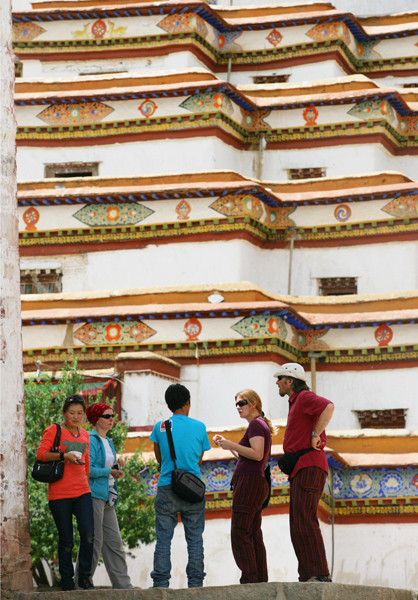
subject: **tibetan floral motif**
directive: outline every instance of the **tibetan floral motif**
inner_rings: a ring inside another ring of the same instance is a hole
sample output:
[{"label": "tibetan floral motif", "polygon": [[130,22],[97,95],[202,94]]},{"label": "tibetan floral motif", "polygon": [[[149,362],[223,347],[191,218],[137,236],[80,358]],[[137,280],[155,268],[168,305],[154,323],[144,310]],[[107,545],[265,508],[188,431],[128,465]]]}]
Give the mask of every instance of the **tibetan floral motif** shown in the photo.
[{"label": "tibetan floral motif", "polygon": [[244,337],[248,338],[255,337],[277,337],[283,340],[285,340],[287,336],[287,329],[284,320],[280,317],[268,315],[256,315],[254,316],[246,317],[231,327],[235,331]]},{"label": "tibetan floral motif", "polygon": [[146,100],[139,106],[138,110],[145,116],[148,117],[152,116],[158,107],[157,106],[155,102],[151,100]]},{"label": "tibetan floral motif", "polygon": [[247,111],[241,108],[242,118],[242,125],[250,129],[256,130],[259,129],[264,129],[267,127],[272,127],[264,120],[270,115],[271,111],[270,109],[264,110],[261,109],[253,112]]},{"label": "tibetan floral motif", "polygon": [[208,30],[205,21],[199,16],[195,14],[176,14],[170,15],[163,19],[157,26],[169,33],[185,33],[194,32],[200,35],[201,37],[206,38],[208,34]]},{"label": "tibetan floral motif", "polygon": [[39,36],[46,31],[46,30],[37,24],[33,22],[29,23],[13,23],[12,36],[13,42],[28,42],[33,40]]},{"label": "tibetan floral motif", "polygon": [[75,125],[100,122],[105,117],[109,115],[114,109],[100,102],[90,102],[86,103],[63,105],[52,105],[37,115],[38,118],[51,125]]},{"label": "tibetan floral motif", "polygon": [[92,26],[91,31],[93,35],[94,38],[98,39],[103,38],[106,32],[107,28],[107,26],[105,22],[100,19],[99,18]]},{"label": "tibetan floral motif", "polygon": [[180,106],[180,107],[196,113],[204,113],[210,111],[217,111],[221,110],[230,115],[233,113],[233,105],[230,99],[224,94],[220,92],[208,92],[204,93],[199,93],[186,99]]},{"label": "tibetan floral motif", "polygon": [[25,211],[22,218],[26,225],[25,230],[30,231],[34,231],[38,228],[36,228],[36,224],[39,220],[40,216],[38,211],[36,208],[32,207],[25,210]]},{"label": "tibetan floral motif", "polygon": [[295,225],[294,221],[288,218],[289,215],[293,213],[296,209],[296,207],[278,207],[272,208],[268,206],[265,206],[266,215],[265,222],[269,226],[277,229]]},{"label": "tibetan floral motif", "polygon": [[176,207],[175,209],[179,220],[187,220],[191,211],[191,207],[189,203],[185,200],[182,200]]},{"label": "tibetan floral motif", "polygon": [[260,219],[263,213],[263,205],[261,201],[254,196],[247,194],[236,194],[238,195],[229,194],[219,198],[210,205],[210,208],[226,216],[250,216],[256,219]]},{"label": "tibetan floral motif", "polygon": [[73,216],[81,222],[90,226],[123,225],[133,225],[143,220],[155,212],[149,208],[137,203],[122,203],[124,204],[92,205],[86,205],[76,212]]},{"label": "tibetan floral motif", "polygon": [[334,215],[337,220],[341,222],[344,222],[348,220],[352,214],[351,209],[348,205],[340,205],[335,208]]},{"label": "tibetan floral motif", "polygon": [[82,29],[71,32],[73,39],[88,39],[119,38],[125,35],[127,27],[115,27],[115,22],[109,20],[107,22],[101,19],[99,19],[92,24],[89,22],[84,25]]},{"label": "tibetan floral motif", "polygon": [[268,42],[274,46],[275,47],[280,43],[283,37],[281,33],[275,29],[273,29],[267,37]]},{"label": "tibetan floral motif", "polygon": [[320,339],[327,333],[328,329],[310,330],[298,330],[292,326],[292,328],[294,335],[292,342],[293,345],[302,349],[316,350],[317,349],[328,349],[329,347],[327,343]]},{"label": "tibetan floral motif", "polygon": [[380,54],[374,51],[374,49],[380,42],[380,40],[376,41],[364,41],[358,42],[357,40],[356,47],[356,55],[359,60],[364,61],[375,59],[380,59],[382,58]]},{"label": "tibetan floral motif", "polygon": [[351,115],[363,120],[386,118],[392,123],[396,118],[395,112],[390,103],[385,100],[369,100],[355,105],[349,110],[347,114]]},{"label": "tibetan floral motif", "polygon": [[409,196],[402,196],[393,199],[380,210],[382,210],[392,216],[405,218],[406,217],[416,217],[418,213],[418,209],[417,205],[418,201],[418,195],[413,195]]},{"label": "tibetan floral motif", "polygon": [[199,320],[195,318],[190,318],[186,323],[184,327],[184,331],[189,341],[193,341],[198,340],[198,336],[199,336],[202,330],[202,326]]},{"label": "tibetan floral motif", "polygon": [[318,117],[318,110],[312,105],[308,107],[303,111],[302,115],[307,125],[317,125],[316,120]]},{"label": "tibetan floral motif", "polygon": [[384,494],[389,496],[398,494],[403,487],[404,483],[402,476],[395,471],[391,471],[384,475],[381,480],[380,485],[381,489]]},{"label": "tibetan floral motif", "polygon": [[390,343],[393,337],[393,331],[388,325],[382,324],[376,329],[374,334],[375,338],[378,343],[379,347],[386,346]]},{"label": "tibetan floral motif", "polygon": [[371,490],[373,482],[372,478],[368,474],[364,473],[359,473],[361,474],[356,475],[352,478],[350,482],[350,486],[351,490],[361,496],[367,494]]},{"label": "tibetan floral motif", "polygon": [[221,33],[216,30],[214,30],[216,37],[215,44],[220,52],[242,52],[242,47],[234,42],[241,34],[241,32],[225,32]]},{"label": "tibetan floral motif", "polygon": [[332,22],[330,23],[322,23],[317,25],[307,32],[306,35],[312,39],[316,41],[324,41],[328,40],[341,39],[348,46],[351,40],[350,33],[345,23],[339,22]]},{"label": "tibetan floral motif", "polygon": [[222,465],[214,465],[210,472],[207,475],[207,479],[209,483],[211,488],[215,491],[222,491],[230,485],[231,479],[232,474],[229,468]]},{"label": "tibetan floral motif", "polygon": [[120,321],[108,323],[104,322],[88,323],[80,327],[74,334],[75,338],[85,344],[91,344],[95,345],[116,343],[120,344],[141,343],[157,332],[140,321]]},{"label": "tibetan floral motif", "polygon": [[410,134],[417,135],[418,133],[418,117],[408,116],[401,119],[400,118],[399,128],[402,133],[406,134]]}]

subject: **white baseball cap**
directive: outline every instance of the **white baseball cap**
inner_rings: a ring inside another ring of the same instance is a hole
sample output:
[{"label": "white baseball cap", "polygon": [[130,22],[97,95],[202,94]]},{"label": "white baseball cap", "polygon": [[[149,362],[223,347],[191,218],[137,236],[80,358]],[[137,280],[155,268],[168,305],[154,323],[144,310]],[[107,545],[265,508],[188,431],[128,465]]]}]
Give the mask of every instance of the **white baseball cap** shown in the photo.
[{"label": "white baseball cap", "polygon": [[286,363],[281,366],[279,371],[277,371],[274,375],[275,378],[282,377],[291,377],[302,381],[307,382],[307,378],[303,366],[297,363]]}]

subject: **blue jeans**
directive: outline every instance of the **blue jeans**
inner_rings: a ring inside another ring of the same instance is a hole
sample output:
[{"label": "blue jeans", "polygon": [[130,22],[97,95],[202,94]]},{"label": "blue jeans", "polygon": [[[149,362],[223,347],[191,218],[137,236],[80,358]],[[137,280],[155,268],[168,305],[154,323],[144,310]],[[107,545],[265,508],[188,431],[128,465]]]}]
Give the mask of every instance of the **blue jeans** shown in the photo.
[{"label": "blue jeans", "polygon": [[72,515],[74,514],[76,518],[80,537],[79,560],[78,572],[80,577],[90,577],[91,573],[91,566],[93,554],[94,532],[94,524],[93,507],[91,493],[87,493],[78,497],[53,500],[49,500],[49,507],[55,522],[58,532],[58,550],[59,570],[61,577],[61,586],[66,587],[73,581],[74,575],[74,571],[72,557],[72,551],[74,543],[73,538],[73,530]]},{"label": "blue jeans", "polygon": [[202,587],[205,574],[204,567],[203,541],[202,536],[205,524],[205,501],[193,504],[181,499],[171,490],[171,485],[158,487],[155,503],[156,519],[155,523],[157,538],[154,556],[154,567],[151,575],[155,587],[161,587],[168,588],[171,575],[171,542],[178,519],[178,513],[180,513],[185,532],[188,554],[188,562],[186,570],[189,588]]}]

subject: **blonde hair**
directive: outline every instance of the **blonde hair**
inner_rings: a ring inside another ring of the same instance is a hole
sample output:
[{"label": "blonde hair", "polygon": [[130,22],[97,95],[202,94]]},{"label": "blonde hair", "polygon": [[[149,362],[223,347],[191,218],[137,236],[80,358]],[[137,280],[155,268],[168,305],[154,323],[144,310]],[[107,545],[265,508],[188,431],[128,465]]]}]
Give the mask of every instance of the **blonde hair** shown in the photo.
[{"label": "blonde hair", "polygon": [[261,399],[258,394],[253,390],[249,389],[245,389],[235,394],[235,400],[239,396],[246,400],[253,407],[255,407],[268,426],[270,431],[273,436],[278,432],[278,428],[274,427],[270,419],[264,415],[264,413],[262,410],[262,403]]}]

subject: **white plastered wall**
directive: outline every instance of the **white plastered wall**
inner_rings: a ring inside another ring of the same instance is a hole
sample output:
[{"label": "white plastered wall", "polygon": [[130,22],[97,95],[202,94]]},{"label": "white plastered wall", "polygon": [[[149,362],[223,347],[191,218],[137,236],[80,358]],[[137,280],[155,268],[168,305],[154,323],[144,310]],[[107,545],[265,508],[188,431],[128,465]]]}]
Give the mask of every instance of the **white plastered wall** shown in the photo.
[{"label": "white plastered wall", "polygon": [[[335,525],[335,560],[333,580],[338,583],[391,587],[397,589],[412,589],[418,587],[418,523],[397,524],[389,523],[375,523],[377,524]],[[205,565],[206,577],[204,586],[230,585],[239,583],[240,573],[234,561],[230,546],[230,519],[225,519],[207,520],[204,535]],[[265,516],[262,526],[267,555],[269,575],[269,581],[298,581],[297,564],[289,534],[288,514]],[[155,543],[148,546],[141,545],[134,553],[134,558],[128,558],[128,568],[133,585],[147,588],[153,584],[149,574],[152,568]],[[172,578],[169,587],[178,588],[188,587],[185,571],[187,560],[186,545],[182,523],[176,527],[172,545]],[[332,553],[331,526],[320,523],[330,570]],[[100,565],[93,580],[96,585],[110,585],[104,566]]]},{"label": "white plastered wall", "polygon": [[170,416],[167,412],[167,406],[164,399],[165,391],[171,383],[177,383],[177,381],[164,376],[160,376],[148,371],[143,372],[128,372],[124,374],[122,385],[123,393],[122,402],[123,416],[124,420],[132,427],[148,425],[153,425],[160,420],[166,419]]},{"label": "white plastered wall", "polygon": [[[247,388],[255,390],[261,397],[265,414],[272,419],[286,419],[288,411],[288,397],[280,397],[274,377],[278,367],[274,362],[259,362],[192,365],[181,367],[181,383],[189,389],[191,394],[191,417],[204,422],[207,427],[244,427],[246,423],[239,419],[234,402],[236,393]],[[370,369],[358,371],[317,371],[317,393],[335,403],[335,410],[327,431],[337,431],[359,429],[359,422],[353,410],[407,408],[406,425],[407,429],[414,430],[418,429],[418,391],[415,384],[418,376],[418,368],[414,368],[374,370]],[[165,405],[164,392],[171,382],[163,380],[154,388],[142,388],[141,375],[133,375],[126,381],[127,385],[123,390],[122,407],[127,410],[131,426],[153,425],[157,420],[170,417],[170,413]],[[145,407],[151,398],[155,407],[155,414]],[[408,394],[399,392],[402,381],[402,390],[408,390]],[[204,349],[200,344],[200,355],[204,354]],[[310,372],[307,382],[310,386]],[[141,412],[142,404],[145,408]]]},{"label": "white plastered wall", "polygon": [[[32,147],[17,146],[17,171],[18,181],[40,179],[44,178],[44,165],[49,163],[88,162],[99,162],[99,175],[113,176],[124,176],[200,172],[222,169],[233,170],[247,177],[256,177],[258,152],[249,150],[239,150],[215,137],[203,136],[198,138],[170,139],[141,142],[129,142],[115,145],[44,147]],[[327,177],[350,175],[359,175],[376,171],[393,170],[398,171],[412,178],[416,178],[416,156],[394,156],[378,144],[349,144],[340,146],[278,150],[268,150],[264,152],[262,178],[267,181],[282,181],[288,179],[288,169],[292,168],[325,167]]]},{"label": "white plastered wall", "polygon": [[[63,292],[110,290],[166,285],[203,284],[217,284],[235,281],[249,281],[273,293],[287,294],[289,255],[289,249],[262,249],[242,240],[208,242],[174,243],[159,245],[150,245],[140,249],[122,250],[57,256],[52,259],[37,257],[23,257],[21,263],[21,269],[62,268]],[[418,248],[415,242],[393,242],[331,248],[295,248],[293,258],[291,294],[296,295],[318,295],[318,278],[333,277],[357,277],[359,294],[404,291],[418,288]]]}]

